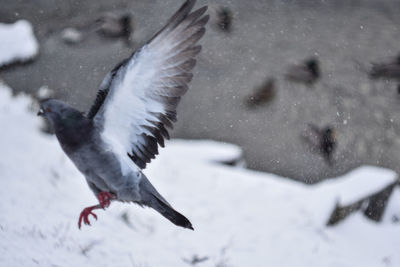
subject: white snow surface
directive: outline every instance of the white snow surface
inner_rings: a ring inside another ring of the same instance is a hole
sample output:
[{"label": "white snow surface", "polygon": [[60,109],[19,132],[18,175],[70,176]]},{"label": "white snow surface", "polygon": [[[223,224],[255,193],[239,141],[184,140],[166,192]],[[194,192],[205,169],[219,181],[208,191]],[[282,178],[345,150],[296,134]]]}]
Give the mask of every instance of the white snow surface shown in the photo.
[{"label": "white snow surface", "polygon": [[[31,99],[22,95],[13,98],[10,91],[5,85],[0,85],[0,122],[2,126],[0,146],[0,266],[189,266],[183,259],[189,260],[195,255],[209,258],[196,266],[223,266],[354,267],[400,266],[400,225],[391,223],[377,224],[356,213],[335,227],[325,227],[326,222],[338,197],[343,196],[344,184],[353,179],[367,179],[368,183],[375,183],[374,179],[387,182],[393,172],[373,167],[363,167],[343,177],[313,186],[309,186],[273,175],[210,163],[219,152],[224,156],[238,153],[232,146],[203,141],[199,142],[171,141],[145,172],[154,185],[175,208],[189,218],[193,224],[195,232],[177,227],[151,209],[144,209],[132,204],[113,203],[106,211],[97,211],[98,221],[92,220],[92,226],[85,226],[79,231],[77,224],[79,213],[86,206],[96,204],[96,199],[89,189],[83,177],[63,153],[55,137],[42,134],[39,130],[42,121],[29,109]],[[355,186],[347,190],[346,195],[358,194],[359,187]],[[192,156],[198,149],[198,143],[204,148],[200,157]],[[206,149],[211,149],[208,159]],[[127,220],[122,219],[124,213]]]},{"label": "white snow surface", "polygon": [[400,228],[400,190],[397,186],[397,188],[394,188],[393,192],[391,195],[383,217],[383,221],[386,223],[398,223]]},{"label": "white snow surface", "polygon": [[327,181],[318,185],[321,190],[329,190],[337,193],[336,199],[341,206],[344,206],[352,204],[382,190],[397,180],[397,175],[394,171],[371,166],[362,166],[348,173],[344,176],[333,180]]},{"label": "white snow surface", "polygon": [[[195,161],[212,162],[216,163],[236,161],[240,160],[242,158],[243,154],[242,150],[237,146],[232,144],[219,142],[210,140],[173,140],[173,146],[167,146],[168,151],[178,157],[183,158],[189,159]],[[191,149],[187,149],[189,145]]]},{"label": "white snow surface", "polygon": [[38,42],[35,37],[31,23],[25,20],[19,20],[12,24],[8,24],[0,23],[0,66],[16,62],[23,62],[30,59],[34,57],[38,54],[39,46]]}]

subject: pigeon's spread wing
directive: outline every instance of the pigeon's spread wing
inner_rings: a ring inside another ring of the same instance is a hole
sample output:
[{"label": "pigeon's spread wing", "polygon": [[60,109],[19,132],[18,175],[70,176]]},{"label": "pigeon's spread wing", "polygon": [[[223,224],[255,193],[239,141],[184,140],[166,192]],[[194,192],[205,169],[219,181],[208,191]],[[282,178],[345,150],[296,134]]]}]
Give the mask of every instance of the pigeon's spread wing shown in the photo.
[{"label": "pigeon's spread wing", "polygon": [[93,120],[95,125],[101,132],[102,139],[114,150],[120,153],[127,153],[138,167],[143,168],[158,154],[158,144],[164,147],[164,139],[170,137],[166,128],[172,128],[172,122],[176,122],[176,109],[181,97],[188,89],[188,84],[192,78],[191,71],[196,62],[195,57],[201,51],[201,46],[195,45],[205,32],[205,26],[210,16],[204,16],[207,7],[191,12],[196,0],[188,0],[182,6],[170,19],[166,25],[148,42],[132,56],[114,68],[106,77],[101,86],[95,102],[87,115]]}]

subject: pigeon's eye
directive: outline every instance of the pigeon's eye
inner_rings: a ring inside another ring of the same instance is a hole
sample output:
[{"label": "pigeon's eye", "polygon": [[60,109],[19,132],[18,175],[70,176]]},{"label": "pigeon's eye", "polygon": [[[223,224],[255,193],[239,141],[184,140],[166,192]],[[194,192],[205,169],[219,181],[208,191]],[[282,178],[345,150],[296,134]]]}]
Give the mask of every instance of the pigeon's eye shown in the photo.
[{"label": "pigeon's eye", "polygon": [[51,109],[50,108],[46,108],[45,111],[47,112],[51,112]]}]

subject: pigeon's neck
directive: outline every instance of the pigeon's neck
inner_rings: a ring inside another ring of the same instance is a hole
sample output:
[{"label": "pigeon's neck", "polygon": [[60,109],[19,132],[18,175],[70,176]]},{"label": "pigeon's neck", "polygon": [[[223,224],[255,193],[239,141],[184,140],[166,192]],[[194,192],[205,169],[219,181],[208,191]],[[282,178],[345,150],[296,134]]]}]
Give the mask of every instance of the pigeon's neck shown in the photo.
[{"label": "pigeon's neck", "polygon": [[55,133],[63,148],[69,150],[74,149],[85,143],[91,134],[93,129],[91,120],[87,119],[86,117],[79,113],[80,114],[72,114],[69,116],[62,117],[54,123],[54,127]]}]

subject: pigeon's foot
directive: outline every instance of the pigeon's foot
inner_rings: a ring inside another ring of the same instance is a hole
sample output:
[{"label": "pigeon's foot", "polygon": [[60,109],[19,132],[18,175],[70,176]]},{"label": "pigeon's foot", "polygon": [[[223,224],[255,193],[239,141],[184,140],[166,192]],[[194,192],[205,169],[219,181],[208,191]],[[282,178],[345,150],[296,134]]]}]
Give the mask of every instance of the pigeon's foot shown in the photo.
[{"label": "pigeon's foot", "polygon": [[81,227],[82,219],[85,225],[90,225],[89,216],[90,215],[92,215],[97,221],[97,215],[93,213],[94,208],[95,209],[102,208],[98,205],[93,206],[89,207],[88,207],[84,209],[81,213],[79,219],[78,224],[79,230]]},{"label": "pigeon's foot", "polygon": [[117,197],[113,194],[108,192],[100,192],[97,196],[100,206],[104,209],[110,205],[112,199],[114,199]]},{"label": "pigeon's foot", "polygon": [[79,229],[81,228],[82,220],[84,224],[89,225],[90,225],[89,216],[92,215],[97,221],[97,215],[93,213],[94,208],[95,209],[100,209],[100,208],[104,209],[108,207],[113,199],[116,199],[116,196],[114,194],[107,192],[100,192],[97,196],[99,203],[98,205],[91,206],[84,209],[81,213],[79,218],[78,225]]}]

